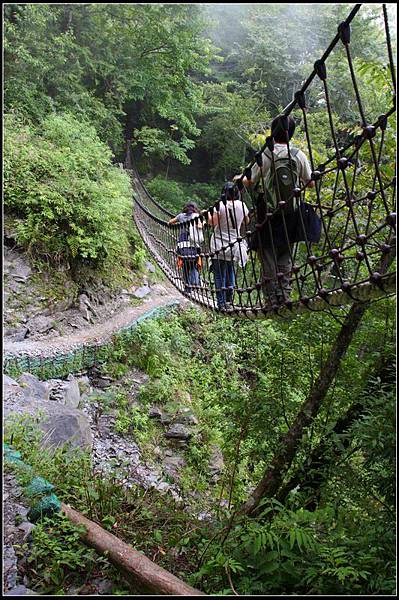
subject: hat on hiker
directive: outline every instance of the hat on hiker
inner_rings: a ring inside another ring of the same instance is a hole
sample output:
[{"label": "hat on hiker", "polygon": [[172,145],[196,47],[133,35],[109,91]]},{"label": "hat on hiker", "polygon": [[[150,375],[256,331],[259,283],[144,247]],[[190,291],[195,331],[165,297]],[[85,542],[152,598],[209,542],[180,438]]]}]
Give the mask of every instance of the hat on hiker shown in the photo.
[{"label": "hat on hiker", "polygon": [[183,209],[184,214],[199,213],[199,210],[197,204],[193,202],[188,202]]},{"label": "hat on hiker", "polygon": [[239,190],[237,186],[234,182],[228,181],[223,187],[221,194],[221,200],[224,201],[231,200],[235,200],[240,198],[240,194]]},{"label": "hat on hiker", "polygon": [[271,126],[271,134],[275,141],[280,142],[287,142],[287,131],[288,133],[288,141],[292,138],[294,134],[296,126],[295,121],[292,116],[279,115],[272,121]]}]

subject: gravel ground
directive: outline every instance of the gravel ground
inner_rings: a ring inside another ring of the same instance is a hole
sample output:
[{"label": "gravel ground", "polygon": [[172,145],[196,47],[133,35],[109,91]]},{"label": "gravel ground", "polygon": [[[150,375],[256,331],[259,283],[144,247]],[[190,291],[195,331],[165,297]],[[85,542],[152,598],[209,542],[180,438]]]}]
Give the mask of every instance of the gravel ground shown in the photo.
[{"label": "gravel ground", "polygon": [[29,541],[30,534],[34,525],[27,520],[28,504],[22,495],[22,491],[14,475],[9,473],[5,473],[3,479],[3,592],[7,595],[30,595],[35,593],[27,589],[28,582],[26,578],[18,572],[18,557],[16,553],[20,551],[18,547]]}]

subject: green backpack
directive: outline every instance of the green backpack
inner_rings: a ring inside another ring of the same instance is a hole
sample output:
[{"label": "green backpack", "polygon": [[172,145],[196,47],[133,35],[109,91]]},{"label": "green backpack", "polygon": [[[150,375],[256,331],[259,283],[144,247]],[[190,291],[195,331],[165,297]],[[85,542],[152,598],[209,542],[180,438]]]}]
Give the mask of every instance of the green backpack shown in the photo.
[{"label": "green backpack", "polygon": [[268,205],[272,211],[278,208],[279,202],[285,201],[284,213],[294,212],[298,207],[298,200],[294,197],[293,190],[295,187],[299,187],[299,166],[295,158],[300,150],[290,147],[291,160],[288,156],[272,159],[271,155],[265,154],[271,160],[271,165],[266,174],[264,182]]}]

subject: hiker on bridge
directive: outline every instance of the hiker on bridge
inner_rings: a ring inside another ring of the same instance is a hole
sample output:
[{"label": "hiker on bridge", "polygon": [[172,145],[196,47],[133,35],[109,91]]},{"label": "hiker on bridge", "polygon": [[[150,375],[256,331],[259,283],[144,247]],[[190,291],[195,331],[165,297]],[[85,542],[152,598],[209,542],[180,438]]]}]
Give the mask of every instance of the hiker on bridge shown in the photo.
[{"label": "hiker on bridge", "polygon": [[[294,119],[290,116],[278,116],[272,122],[270,143],[261,156],[261,166],[256,161],[251,170],[251,178],[243,177],[242,182],[247,187],[252,186],[257,196],[255,201],[257,230],[251,237],[250,249],[257,250],[262,269],[262,289],[268,306],[279,305],[290,298],[291,291],[292,251],[294,242],[304,238],[298,236],[298,214],[299,202],[293,193],[293,189],[301,186],[314,187],[315,183],[311,178],[311,168],[305,153],[289,144],[296,127]],[[265,216],[274,212],[272,218]],[[239,175],[234,178],[234,181],[243,176]],[[280,208],[282,202],[285,202],[284,208]]]},{"label": "hiker on bridge", "polygon": [[168,225],[180,224],[178,231],[176,249],[178,260],[178,268],[182,270],[186,293],[191,293],[200,287],[201,283],[199,274],[202,264],[200,255],[201,251],[201,245],[203,241],[202,223],[199,219],[192,221],[201,214],[195,202],[189,202],[177,216],[169,220]]},{"label": "hiker on bridge", "polygon": [[234,262],[244,268],[248,257],[246,241],[242,237],[240,231],[242,223],[249,224],[249,211],[236,185],[232,182],[227,182],[223,188],[218,208],[208,218],[208,224],[214,228],[210,241],[210,252],[213,253],[211,268],[214,276],[216,291],[217,308],[224,310],[232,307],[233,293],[236,278],[234,268]]}]

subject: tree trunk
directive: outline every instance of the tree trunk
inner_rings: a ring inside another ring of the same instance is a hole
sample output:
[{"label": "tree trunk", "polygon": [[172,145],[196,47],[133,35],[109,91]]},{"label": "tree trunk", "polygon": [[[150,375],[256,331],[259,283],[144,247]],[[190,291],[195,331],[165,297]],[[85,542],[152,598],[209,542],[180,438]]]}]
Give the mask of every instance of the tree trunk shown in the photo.
[{"label": "tree trunk", "polygon": [[131,140],[127,138],[126,143],[126,155],[124,164],[124,168],[127,170],[131,170],[133,167],[132,157],[131,144]]},{"label": "tree trunk", "polygon": [[238,513],[256,516],[259,503],[263,497],[271,497],[275,496],[292,462],[303,435],[305,428],[309,426],[318,413],[323,401],[338,370],[341,360],[348,348],[355,332],[368,306],[368,303],[354,303],[351,308],[346,318],[316,381],[289,431],[281,438],[278,449],[264,475],[255,490],[241,508]]},{"label": "tree trunk", "polygon": [[85,543],[93,547],[101,554],[105,555],[115,566],[123,571],[127,579],[130,580],[135,590],[158,595],[183,595],[192,596],[205,595],[204,593],[190,586],[175,576],[156,564],[121,540],[92,521],[84,517],[81,513],[62,503],[62,511],[75,525],[84,526],[84,531],[81,536]]},{"label": "tree trunk", "polygon": [[[334,446],[330,435],[317,446],[313,450],[307,462],[280,490],[277,495],[277,499],[283,503],[290,491],[299,485],[310,492],[312,496],[305,506],[309,510],[313,510],[317,507],[322,485],[326,482],[328,475],[328,470],[337,463],[349,446],[352,440],[348,438],[342,440],[342,447]],[[372,393],[375,387],[374,379],[379,378],[383,383],[394,384],[394,376],[392,356],[383,355],[379,357],[375,367],[367,379],[367,384],[362,390],[357,400],[336,423],[332,431],[334,435],[339,435],[345,432],[364,414],[365,408],[364,397]]]},{"label": "tree trunk", "polygon": [[[258,485],[245,503],[239,509],[238,514],[257,516],[259,503],[263,497],[272,497],[276,495],[290,466],[301,441],[305,428],[309,426],[317,415],[324,399],[337,373],[341,360],[348,348],[355,332],[359,325],[365,312],[369,306],[369,302],[362,303],[354,302],[346,318],[315,383],[289,431],[281,439],[276,452],[270,464]],[[388,235],[387,243],[392,246],[390,252],[381,258],[377,271],[381,274],[386,273],[396,254],[396,248],[394,244],[395,237],[393,231]]]}]

